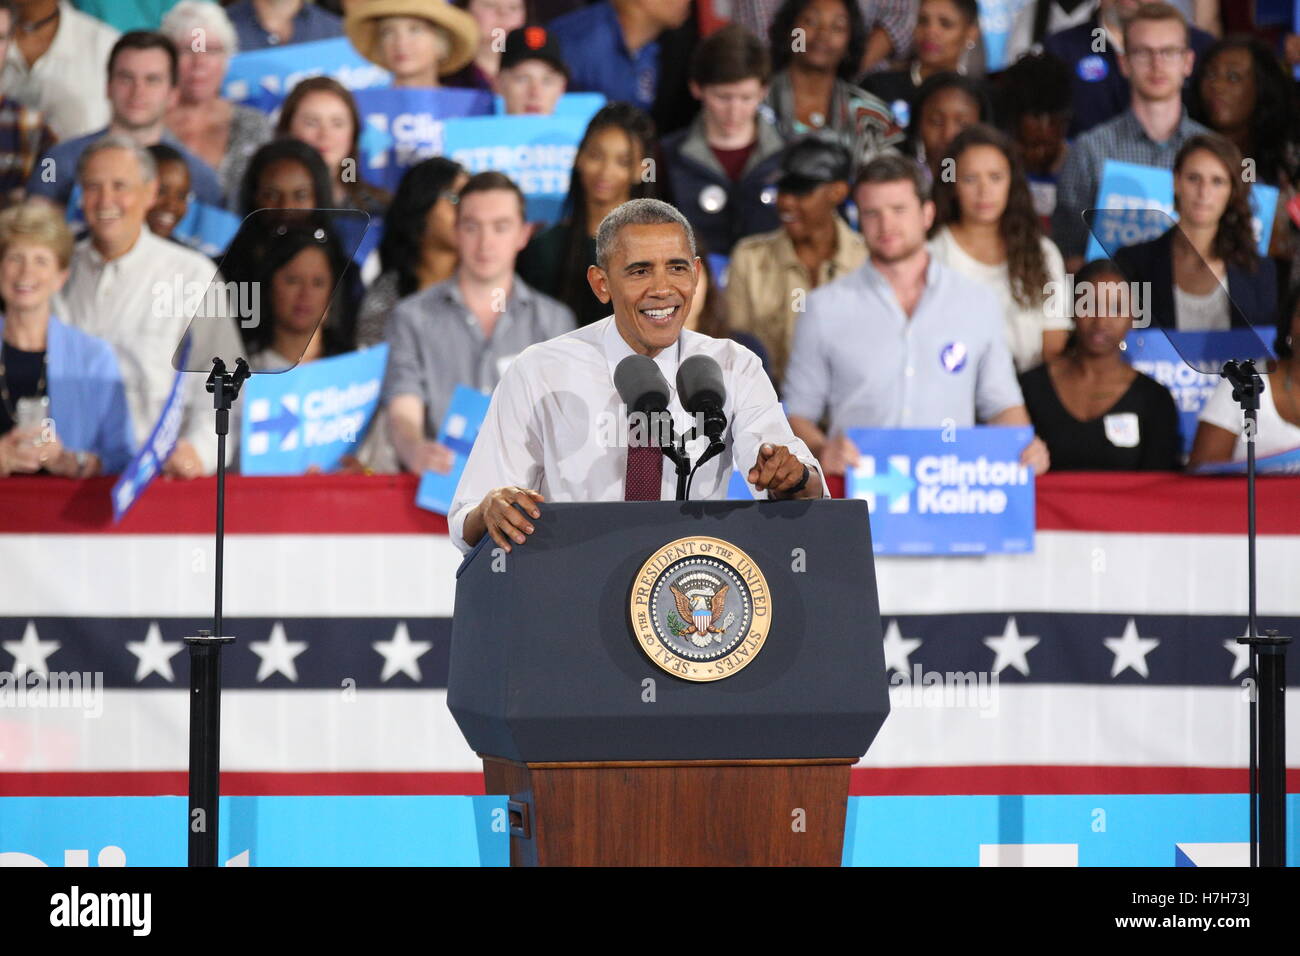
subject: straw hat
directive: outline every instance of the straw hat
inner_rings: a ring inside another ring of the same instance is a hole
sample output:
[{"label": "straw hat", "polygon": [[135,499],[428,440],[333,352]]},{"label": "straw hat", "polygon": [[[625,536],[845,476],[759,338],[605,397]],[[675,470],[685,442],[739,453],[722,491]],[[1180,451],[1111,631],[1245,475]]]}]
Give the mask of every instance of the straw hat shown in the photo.
[{"label": "straw hat", "polygon": [[355,48],[363,57],[383,67],[379,54],[378,22],[381,17],[404,16],[424,19],[442,28],[450,43],[450,53],[439,65],[439,74],[444,76],[458,71],[471,62],[477,53],[479,38],[477,22],[466,12],[443,0],[358,0],[351,5],[344,22],[344,31]]}]

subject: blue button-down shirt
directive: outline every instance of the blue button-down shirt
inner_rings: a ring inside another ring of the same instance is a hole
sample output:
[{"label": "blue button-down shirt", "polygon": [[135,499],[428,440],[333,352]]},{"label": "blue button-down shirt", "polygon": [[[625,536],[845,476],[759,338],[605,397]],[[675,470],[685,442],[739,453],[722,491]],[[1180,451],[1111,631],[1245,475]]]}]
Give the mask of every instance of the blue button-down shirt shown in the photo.
[{"label": "blue button-down shirt", "polygon": [[570,91],[591,91],[603,93],[609,101],[630,102],[647,111],[653,106],[658,86],[660,47],[657,41],[646,44],[634,54],[627,49],[616,13],[609,2],[600,2],[559,17],[549,25],[549,30],[559,43],[565,60],[571,70]]},{"label": "blue button-down shirt", "polygon": [[784,385],[786,413],[818,422],[829,412],[831,435],[853,428],[917,428],[968,427],[1024,404],[1004,331],[1003,310],[993,289],[942,265],[931,255],[924,290],[910,318],[901,307],[888,280],[869,261],[855,271],[808,294],[806,312],[796,321],[793,346]]},{"label": "blue button-down shirt", "polygon": [[257,20],[251,0],[240,0],[226,7],[225,11],[236,31],[240,52],[258,50],[287,43],[301,43],[334,38],[343,35],[342,21],[340,17],[319,8],[310,0],[305,0],[293,21],[292,35],[288,41],[281,41],[273,34],[268,32]]}]

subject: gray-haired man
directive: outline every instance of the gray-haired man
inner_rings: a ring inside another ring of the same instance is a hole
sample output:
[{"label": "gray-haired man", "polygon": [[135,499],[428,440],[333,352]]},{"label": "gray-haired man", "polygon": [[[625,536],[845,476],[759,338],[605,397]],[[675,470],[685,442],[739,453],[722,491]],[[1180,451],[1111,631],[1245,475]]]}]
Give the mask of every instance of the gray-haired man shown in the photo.
[{"label": "gray-haired man", "polygon": [[[466,551],[486,534],[507,551],[526,540],[546,501],[660,500],[674,498],[675,474],[655,447],[638,447],[613,381],[614,368],[634,353],[652,358],[672,388],[680,361],[694,355],[708,355],[721,366],[726,392],[726,452],[704,464],[694,478],[691,498],[725,498],[734,466],[746,472],[750,485],[772,498],[823,497],[824,485],[815,457],[792,433],[771,384],[754,353],[730,340],[716,339],[681,328],[694,297],[699,266],[691,227],[677,209],[656,200],[636,199],[618,206],[597,229],[597,264],[588,269],[588,280],[598,299],[612,306],[612,316],[527,349],[509,367],[497,388],[448,514],[451,539]],[[668,408],[680,433],[692,424],[673,389]],[[704,440],[686,446],[693,460],[699,458]]]}]

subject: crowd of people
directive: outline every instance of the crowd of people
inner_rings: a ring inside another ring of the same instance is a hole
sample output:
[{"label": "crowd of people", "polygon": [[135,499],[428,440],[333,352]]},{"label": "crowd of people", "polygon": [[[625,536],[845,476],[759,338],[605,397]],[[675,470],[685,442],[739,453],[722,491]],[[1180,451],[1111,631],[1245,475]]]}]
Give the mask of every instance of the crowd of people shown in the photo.
[{"label": "crowd of people", "polygon": [[[1300,121],[1295,74],[1300,42],[1201,1],[1029,0],[1009,34],[1006,67],[990,71],[976,0],[245,0],[222,4],[209,0],[0,0],[0,473],[83,477],[120,471],[150,435],[172,393],[175,349],[194,314],[188,288],[258,288],[257,321],[209,315],[191,333],[190,355],[245,355],[254,372],[270,372],[387,343],[387,367],[373,424],[341,467],[369,471],[448,471],[455,457],[439,433],[457,385],[490,392],[523,349],[602,319],[611,307],[590,277],[600,222],[631,198],[665,198],[690,221],[700,256],[689,329],[737,340],[757,353],[799,436],[832,475],[851,470],[859,458],[851,429],[1028,425],[1035,431],[1021,458],[1038,471],[1171,469],[1244,457],[1241,416],[1226,382],[1206,402],[1188,458],[1172,393],[1126,360],[1126,336],[1143,317],[1179,332],[1253,328],[1273,351],[1256,437],[1260,454],[1300,447],[1300,373],[1293,341],[1300,332]],[[554,222],[530,221],[527,196],[503,171],[469,171],[445,155],[411,163],[393,193],[365,180],[358,159],[364,124],[352,90],[329,75],[300,79],[271,113],[222,96],[235,54],[340,37],[409,92],[462,88],[494,93],[505,116],[552,115],[566,92],[604,95],[577,144],[566,197]],[[1088,262],[1090,215],[1108,159],[1169,170],[1178,226]],[[186,376],[180,437],[161,471],[178,480],[215,472],[217,447],[203,375]],[[245,220],[233,242],[214,258],[188,245],[176,229],[195,205],[226,210]],[[1278,190],[1271,236],[1256,236],[1250,196],[1257,182]],[[1149,289],[1141,315],[1125,293],[1136,282]]]}]

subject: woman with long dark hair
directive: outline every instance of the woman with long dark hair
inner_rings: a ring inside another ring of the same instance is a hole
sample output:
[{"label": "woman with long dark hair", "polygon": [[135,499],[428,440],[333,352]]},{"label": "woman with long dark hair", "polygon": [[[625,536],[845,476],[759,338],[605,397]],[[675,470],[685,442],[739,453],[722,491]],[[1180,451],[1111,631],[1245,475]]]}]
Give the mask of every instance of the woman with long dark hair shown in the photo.
[{"label": "woman with long dark hair", "polygon": [[816,130],[829,130],[848,148],[856,163],[867,154],[902,141],[902,129],[882,100],[854,84],[867,41],[866,23],[856,0],[785,0],[774,16],[769,33],[773,75],[766,103],[773,111],[776,127],[788,141]]},{"label": "woman with long dark hair", "polygon": [[580,327],[610,315],[611,307],[598,301],[586,279],[588,266],[595,264],[595,231],[608,212],[632,198],[655,197],[654,177],[645,176],[645,165],[655,141],[654,125],[647,114],[628,103],[610,103],[598,111],[591,120],[578,147],[569,188],[559,223],[535,236],[518,259],[516,270],[527,284],[564,303],[574,312]]},{"label": "woman with long dark hair", "polygon": [[950,72],[933,75],[924,81],[917,93],[906,132],[906,138],[903,149],[929,170],[933,182],[939,180],[939,165],[953,139],[964,129],[976,123],[993,123],[993,113],[991,104],[983,85],[967,77]]},{"label": "woman with long dark hair", "polygon": [[1242,180],[1242,157],[1236,146],[1216,133],[1192,136],[1178,152],[1174,162],[1174,203],[1180,221],[1158,238],[1115,251],[1115,261],[1133,281],[1149,283],[1152,324],[1184,331],[1215,331],[1237,326],[1271,326],[1275,320],[1277,288],[1272,260],[1257,255],[1249,199],[1250,184]]},{"label": "woman with long dark hair", "polygon": [[1056,356],[1062,350],[1070,325],[1066,310],[1048,307],[1060,299],[1051,292],[1064,286],[1064,263],[1055,245],[1043,235],[1020,159],[1007,136],[989,125],[977,124],[962,131],[951,143],[942,163],[953,175],[939,177],[934,186],[935,220],[931,236],[931,250],[938,260],[965,275],[993,286],[1003,302],[1007,339],[1017,370],[1022,372]]},{"label": "woman with long dark hair", "polygon": [[1037,435],[1048,445],[1053,470],[1179,470],[1182,446],[1177,408],[1169,391],[1156,381],[1133,368],[1124,358],[1123,343],[1133,324],[1132,303],[1124,274],[1109,260],[1096,260],[1083,267],[1075,277],[1076,302],[1073,309],[1076,326],[1062,354],[1020,376],[1021,390]]},{"label": "woman with long dark hair", "polygon": [[360,306],[357,329],[357,345],[363,347],[383,341],[389,315],[398,300],[453,276],[458,262],[458,254],[454,234],[457,194],[469,177],[459,164],[444,157],[435,157],[416,164],[403,175],[386,217],[385,233],[377,250],[382,272],[368,288]]}]

